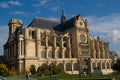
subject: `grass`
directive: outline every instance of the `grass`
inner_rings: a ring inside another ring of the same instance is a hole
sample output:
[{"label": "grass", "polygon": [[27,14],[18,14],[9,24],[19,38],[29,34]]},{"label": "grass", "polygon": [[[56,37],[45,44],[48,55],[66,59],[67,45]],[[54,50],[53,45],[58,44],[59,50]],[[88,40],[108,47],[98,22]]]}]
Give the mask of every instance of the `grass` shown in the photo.
[{"label": "grass", "polygon": [[[79,79],[79,77],[84,78],[88,78],[92,79],[97,78],[115,78],[115,80],[120,80],[120,72],[119,74],[105,75],[83,75],[79,76],[78,74],[74,75],[76,74],[63,74],[55,75],[51,76],[54,78],[51,80],[55,80],[66,79],[70,80],[71,79]],[[44,77],[39,76],[35,75],[37,76],[33,75],[35,76],[30,76],[30,78],[33,78],[37,80],[50,80],[50,76],[42,76]],[[9,80],[16,80],[20,78],[20,76],[12,76],[14,77],[10,76],[12,77],[5,77]],[[25,77],[25,76],[21,76],[23,80]]]},{"label": "grass", "polygon": [[[115,78],[115,80],[120,80],[120,74],[118,75],[119,74],[115,75],[81,75],[81,78],[92,78],[90,79],[97,78]],[[69,74],[60,74],[58,75],[53,75],[52,79],[54,80],[65,79],[70,79],[68,80],[73,79],[79,79],[79,75],[71,74],[73,75]],[[50,80],[50,76],[38,77],[40,76],[32,76],[32,77],[37,79],[38,80]]]}]

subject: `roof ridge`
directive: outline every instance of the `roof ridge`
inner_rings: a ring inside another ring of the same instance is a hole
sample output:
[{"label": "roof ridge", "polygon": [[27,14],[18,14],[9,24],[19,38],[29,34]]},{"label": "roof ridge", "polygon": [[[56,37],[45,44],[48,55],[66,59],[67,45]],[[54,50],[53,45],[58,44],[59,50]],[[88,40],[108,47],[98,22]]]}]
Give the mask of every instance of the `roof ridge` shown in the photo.
[{"label": "roof ridge", "polygon": [[58,22],[60,21],[49,19],[50,18],[38,17],[39,16],[35,17],[35,19],[39,19],[51,21]]}]

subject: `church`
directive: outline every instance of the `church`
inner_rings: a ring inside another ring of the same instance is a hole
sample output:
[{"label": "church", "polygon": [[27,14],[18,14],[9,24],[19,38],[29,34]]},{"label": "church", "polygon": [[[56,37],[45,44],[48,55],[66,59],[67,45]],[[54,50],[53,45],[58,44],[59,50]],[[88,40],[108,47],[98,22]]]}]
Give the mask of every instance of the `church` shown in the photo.
[{"label": "church", "polygon": [[40,66],[44,63],[49,64],[56,64],[59,68],[63,69],[66,73],[73,74],[78,74],[80,69],[83,72],[87,73],[100,74],[109,74],[113,72],[111,68],[111,66],[112,60],[110,56],[109,43],[107,42],[103,42],[99,37],[95,38],[92,37],[89,32],[88,23],[87,19],[83,19],[82,15],[77,15],[67,20],[65,13],[62,10],[61,20],[60,22],[39,17],[34,18],[29,25],[24,28],[23,29],[23,24],[22,20],[16,19],[14,18],[10,19],[9,24],[8,22],[9,30],[9,36],[7,41],[4,45],[4,52],[5,62],[7,65],[9,69],[15,68],[14,69],[19,72],[28,71],[31,65],[35,65],[37,67],[36,68]]}]

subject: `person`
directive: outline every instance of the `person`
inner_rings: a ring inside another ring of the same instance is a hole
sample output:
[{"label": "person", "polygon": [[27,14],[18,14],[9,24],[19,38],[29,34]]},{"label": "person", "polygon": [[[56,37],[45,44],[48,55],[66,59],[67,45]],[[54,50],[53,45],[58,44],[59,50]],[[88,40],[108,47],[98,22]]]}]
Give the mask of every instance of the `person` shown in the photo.
[{"label": "person", "polygon": [[26,73],[26,80],[29,80],[29,76],[27,72]]}]

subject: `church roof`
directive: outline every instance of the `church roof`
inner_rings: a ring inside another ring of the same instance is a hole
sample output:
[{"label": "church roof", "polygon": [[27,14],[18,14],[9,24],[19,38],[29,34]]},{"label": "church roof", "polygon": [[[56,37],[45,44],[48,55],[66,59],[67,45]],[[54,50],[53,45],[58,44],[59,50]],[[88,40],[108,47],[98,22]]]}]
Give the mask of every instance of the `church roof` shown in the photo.
[{"label": "church roof", "polygon": [[66,21],[62,24],[56,21],[51,20],[43,18],[40,18],[38,17],[34,19],[33,20],[28,26],[29,27],[36,27],[41,28],[50,29],[63,32],[63,31],[67,31],[66,30],[71,28],[75,26],[74,25],[75,20],[81,15],[78,15]]},{"label": "church roof", "polygon": [[43,18],[35,17],[37,18],[34,18],[32,22],[27,26],[30,27],[36,27],[40,28],[53,29],[53,27],[59,24],[59,22],[47,19]]}]

